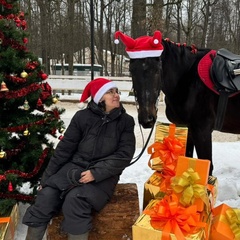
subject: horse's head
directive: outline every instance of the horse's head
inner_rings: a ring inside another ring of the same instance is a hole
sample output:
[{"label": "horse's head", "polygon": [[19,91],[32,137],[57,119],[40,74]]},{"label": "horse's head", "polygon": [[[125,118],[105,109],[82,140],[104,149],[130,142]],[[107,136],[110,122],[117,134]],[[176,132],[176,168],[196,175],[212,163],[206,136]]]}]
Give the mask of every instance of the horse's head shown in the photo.
[{"label": "horse's head", "polygon": [[156,121],[157,115],[157,108],[156,106],[160,91],[161,70],[161,66],[160,57],[163,50],[162,39],[162,35],[160,31],[155,31],[153,36],[144,36],[134,39],[119,31],[115,32],[115,44],[119,43],[119,37],[126,46],[126,51],[130,58],[130,70],[132,77],[134,93],[139,106],[138,113],[138,119],[140,124],[145,128],[149,128],[153,127]]},{"label": "horse's head", "polygon": [[136,98],[136,101],[138,105],[138,120],[141,125],[145,128],[149,128],[153,127],[156,121],[157,117],[157,103],[161,88],[161,62],[160,57],[148,57],[150,58],[132,59],[130,61],[130,70],[132,77],[134,94]]}]

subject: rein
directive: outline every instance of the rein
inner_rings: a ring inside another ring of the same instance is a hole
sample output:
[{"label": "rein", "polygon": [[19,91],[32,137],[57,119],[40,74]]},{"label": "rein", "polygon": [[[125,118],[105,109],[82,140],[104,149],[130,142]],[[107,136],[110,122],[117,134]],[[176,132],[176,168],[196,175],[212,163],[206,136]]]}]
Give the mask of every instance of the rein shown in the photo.
[{"label": "rein", "polygon": [[[137,156],[132,159],[136,159],[134,161],[130,162],[129,166],[128,167],[132,165],[138,161],[141,157],[145,150],[148,144],[152,134],[154,127],[152,127],[146,142],[138,156]],[[141,129],[141,126],[140,127]]]}]

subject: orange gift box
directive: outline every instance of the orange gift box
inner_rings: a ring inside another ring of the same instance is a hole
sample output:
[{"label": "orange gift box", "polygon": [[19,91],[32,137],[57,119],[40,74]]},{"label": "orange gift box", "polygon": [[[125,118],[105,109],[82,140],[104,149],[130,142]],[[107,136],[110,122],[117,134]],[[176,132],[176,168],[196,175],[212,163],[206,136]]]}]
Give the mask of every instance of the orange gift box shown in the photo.
[{"label": "orange gift box", "polygon": [[212,225],[210,233],[210,240],[235,240],[240,239],[240,229],[239,225],[240,219],[240,209],[233,209],[227,205],[226,204],[222,204],[212,210],[213,216]]},{"label": "orange gift box", "polygon": [[[186,175],[186,172],[190,170],[191,169],[193,170],[192,174],[196,176],[196,174],[198,175],[198,179],[196,181],[195,185],[202,187],[198,185],[202,185],[203,190],[205,191],[201,190],[202,194],[202,198],[198,198],[194,197],[194,199],[193,203],[197,205],[198,211],[203,211],[204,207],[204,204],[207,205],[207,209],[205,210],[209,211],[210,210],[209,201],[207,193],[207,186],[209,174],[210,162],[209,160],[199,159],[186,157],[184,156],[179,156],[178,159],[176,170],[176,178],[179,178],[183,176],[183,174]],[[178,196],[181,197],[182,193],[178,193]]]},{"label": "orange gift box", "polygon": [[0,217],[0,240],[12,240],[14,239],[15,231],[18,221],[19,217],[19,211],[18,206],[16,203],[13,207],[11,212],[9,216],[5,217]]}]

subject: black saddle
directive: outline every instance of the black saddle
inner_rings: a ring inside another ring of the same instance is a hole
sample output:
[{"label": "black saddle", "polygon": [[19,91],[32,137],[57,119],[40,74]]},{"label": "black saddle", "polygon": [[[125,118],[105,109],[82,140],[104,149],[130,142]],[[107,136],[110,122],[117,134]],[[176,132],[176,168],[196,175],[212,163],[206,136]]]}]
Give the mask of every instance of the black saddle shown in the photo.
[{"label": "black saddle", "polygon": [[232,53],[226,49],[222,48],[222,49],[218,50],[212,64],[210,71],[211,79],[220,95],[218,103],[217,114],[215,124],[215,130],[221,130],[223,125],[228,99],[229,96],[234,93],[240,92],[240,56]]},{"label": "black saddle", "polygon": [[220,92],[233,93],[240,91],[240,55],[238,55],[234,54],[227,50],[223,48],[219,50],[218,50],[212,64],[210,72],[211,74],[212,80],[215,85],[216,90]]}]

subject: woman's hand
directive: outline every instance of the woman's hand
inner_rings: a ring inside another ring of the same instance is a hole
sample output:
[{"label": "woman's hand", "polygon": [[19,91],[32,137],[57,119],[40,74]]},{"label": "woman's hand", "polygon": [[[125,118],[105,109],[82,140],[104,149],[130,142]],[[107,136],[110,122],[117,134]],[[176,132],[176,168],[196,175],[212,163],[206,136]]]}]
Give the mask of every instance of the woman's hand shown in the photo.
[{"label": "woman's hand", "polygon": [[90,170],[88,170],[81,173],[81,178],[79,180],[80,183],[86,183],[91,182],[95,180]]}]

